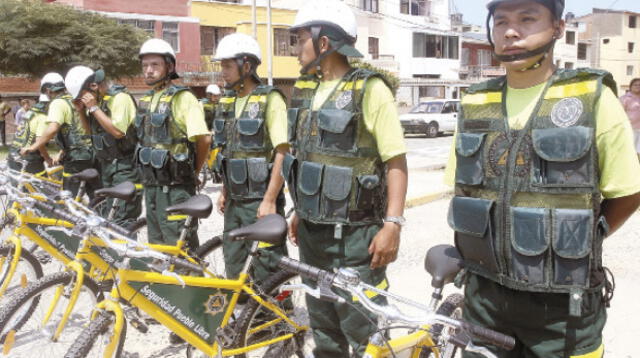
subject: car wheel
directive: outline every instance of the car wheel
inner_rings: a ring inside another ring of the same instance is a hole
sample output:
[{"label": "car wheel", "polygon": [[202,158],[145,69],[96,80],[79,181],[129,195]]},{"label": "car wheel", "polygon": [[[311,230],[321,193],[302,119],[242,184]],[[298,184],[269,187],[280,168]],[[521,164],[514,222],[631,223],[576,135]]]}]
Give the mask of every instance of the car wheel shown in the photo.
[{"label": "car wheel", "polygon": [[428,124],[426,128],[426,137],[429,138],[434,138],[438,136],[439,128],[437,123],[436,122],[432,122]]}]

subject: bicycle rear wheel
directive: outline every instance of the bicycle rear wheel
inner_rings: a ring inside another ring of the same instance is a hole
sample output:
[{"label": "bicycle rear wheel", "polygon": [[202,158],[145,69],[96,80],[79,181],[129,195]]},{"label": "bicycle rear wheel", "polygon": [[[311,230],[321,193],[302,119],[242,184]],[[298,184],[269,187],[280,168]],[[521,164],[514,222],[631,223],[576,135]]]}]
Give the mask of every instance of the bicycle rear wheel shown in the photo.
[{"label": "bicycle rear wheel", "polygon": [[[454,329],[438,324],[436,324],[431,327],[430,332],[433,342],[437,345],[439,352],[438,358],[451,358],[455,357],[458,347],[448,341],[449,337],[454,334]],[[460,294],[456,293],[448,296],[445,299],[440,305],[436,311],[437,314],[457,319],[461,319],[464,300],[464,296]],[[431,348],[422,348],[419,357],[422,358],[432,358],[436,356]]]},{"label": "bicycle rear wheel", "polygon": [[[42,266],[36,257],[29,251],[23,248],[20,255],[16,268],[2,297],[5,298],[13,293],[17,290],[25,287],[30,283],[40,279],[43,275]],[[15,254],[15,245],[8,243],[0,245],[0,285],[4,284],[6,280],[9,280],[9,274],[10,266]]]},{"label": "bicycle rear wheel", "polygon": [[[52,337],[69,303],[70,295],[75,276],[70,272],[62,272],[45,276],[39,280],[32,283],[12,296],[12,300],[0,308],[0,340],[10,352],[12,358],[60,357],[64,354],[85,325],[89,321],[90,313],[98,302],[102,299],[102,295],[96,283],[89,278],[85,278],[77,301],[60,336],[57,341],[53,341]],[[57,304],[52,310],[49,319],[44,321],[50,308],[59,287],[62,291]]]},{"label": "bicycle rear wheel", "polygon": [[[115,321],[115,316],[109,312],[103,312],[95,319],[88,326],[79,336],[64,356],[64,358],[82,358],[86,357],[93,358],[103,358],[104,350],[111,340]],[[125,320],[119,339],[119,342],[112,358],[121,358],[124,344],[126,335],[127,324]]]}]

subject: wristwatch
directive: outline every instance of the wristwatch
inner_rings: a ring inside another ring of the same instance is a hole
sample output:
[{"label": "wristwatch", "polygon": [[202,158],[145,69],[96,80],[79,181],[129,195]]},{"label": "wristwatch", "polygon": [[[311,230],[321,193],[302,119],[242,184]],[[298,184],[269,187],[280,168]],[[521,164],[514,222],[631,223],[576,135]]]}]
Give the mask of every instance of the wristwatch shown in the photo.
[{"label": "wristwatch", "polygon": [[96,105],[93,106],[88,109],[88,113],[92,114],[98,110],[100,109],[100,107]]},{"label": "wristwatch", "polygon": [[388,216],[383,219],[383,222],[391,222],[396,224],[400,226],[401,227],[405,225],[406,221],[406,219],[402,216]]}]

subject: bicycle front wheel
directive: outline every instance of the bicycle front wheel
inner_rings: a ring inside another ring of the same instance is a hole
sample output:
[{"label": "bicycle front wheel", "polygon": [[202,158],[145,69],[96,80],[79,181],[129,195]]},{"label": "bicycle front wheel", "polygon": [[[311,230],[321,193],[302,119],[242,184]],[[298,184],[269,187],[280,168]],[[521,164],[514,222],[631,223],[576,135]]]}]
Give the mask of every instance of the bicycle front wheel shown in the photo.
[{"label": "bicycle front wheel", "polygon": [[[64,358],[82,358],[86,357],[93,358],[103,358],[105,348],[111,341],[113,335],[115,320],[115,316],[109,312],[103,312],[95,319],[88,326],[79,336],[64,356]],[[119,341],[113,356],[110,358],[120,358],[122,355],[123,347],[126,336],[127,323],[126,320],[120,333]]]},{"label": "bicycle front wheel", "polygon": [[[439,351],[439,355],[435,355],[431,348],[422,348],[419,357],[422,358],[431,358],[435,357],[442,358],[451,358],[455,357],[458,348],[447,340],[454,334],[454,328],[446,327],[437,323],[431,327],[430,332],[433,341],[437,346]],[[461,319],[464,300],[464,296],[460,294],[456,293],[448,296],[445,299],[440,305],[436,311],[437,314],[450,317],[456,319]]]},{"label": "bicycle front wheel", "polygon": [[18,291],[12,296],[12,300],[0,308],[0,340],[4,345],[4,349],[10,351],[11,358],[59,357],[64,354],[89,320],[90,314],[97,303],[102,299],[102,295],[97,284],[90,279],[85,278],[77,300],[63,330],[56,341],[52,338],[68,306],[73,286],[74,276],[71,272],[62,272],[45,276],[39,280]]},{"label": "bicycle front wheel", "polygon": [[36,257],[29,251],[23,248],[20,255],[16,268],[12,276],[9,277],[10,267],[15,256],[15,245],[7,243],[0,246],[0,286],[9,280],[7,288],[2,296],[3,298],[14,293],[18,289],[26,287],[30,283],[40,279],[43,275],[42,266]]}]

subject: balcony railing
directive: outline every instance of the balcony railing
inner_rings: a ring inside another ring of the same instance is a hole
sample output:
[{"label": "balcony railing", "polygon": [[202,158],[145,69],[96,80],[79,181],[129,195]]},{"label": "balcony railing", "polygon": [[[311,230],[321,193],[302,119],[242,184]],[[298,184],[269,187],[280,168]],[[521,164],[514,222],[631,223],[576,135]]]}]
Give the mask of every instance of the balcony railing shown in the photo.
[{"label": "balcony railing", "polygon": [[380,69],[393,73],[399,73],[400,69],[400,64],[395,59],[395,55],[379,55],[378,59],[366,60],[366,62]]},{"label": "balcony railing", "polygon": [[481,79],[501,76],[506,74],[506,71],[504,67],[499,66],[477,65],[471,66],[461,66],[459,71],[461,76],[465,76],[469,79]]}]

